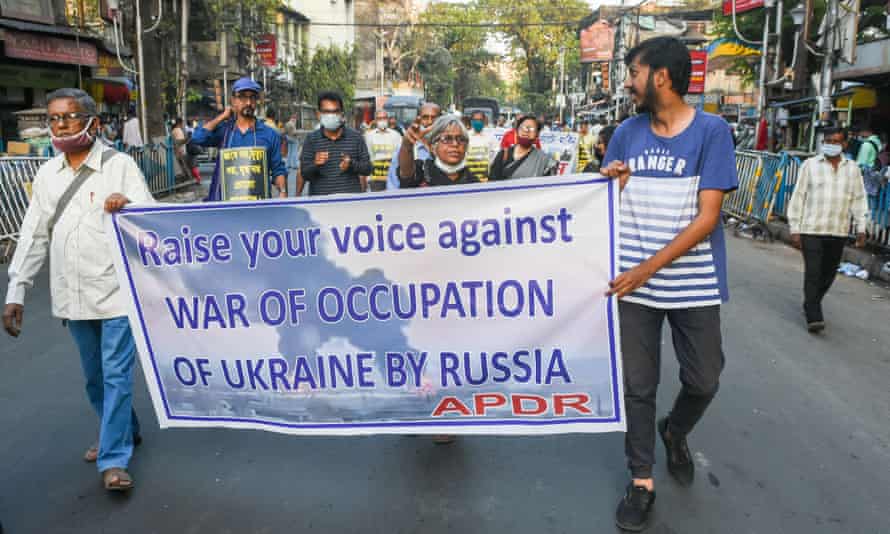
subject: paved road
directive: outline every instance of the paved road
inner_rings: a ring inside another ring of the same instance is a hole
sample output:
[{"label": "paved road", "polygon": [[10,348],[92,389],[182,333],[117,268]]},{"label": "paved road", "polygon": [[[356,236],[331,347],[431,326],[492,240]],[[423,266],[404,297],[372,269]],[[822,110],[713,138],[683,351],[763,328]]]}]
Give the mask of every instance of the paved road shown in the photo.
[{"label": "paved road", "polygon": [[[428,439],[407,437],[297,438],[253,431],[157,429],[140,371],[136,393],[137,409],[144,422],[146,439],[131,467],[138,487],[126,498],[104,492],[93,467],[79,460],[84,448],[94,440],[96,424],[82,392],[83,382],[72,343],[58,321],[50,319],[45,279],[29,297],[24,335],[18,340],[0,337],[0,429],[0,517],[10,533],[267,533],[290,532],[354,533],[570,533],[613,532],[613,511],[626,480],[620,435],[519,438],[469,437],[449,447],[434,446]],[[800,306],[801,266],[796,252],[785,247],[730,238],[732,302],[724,310],[725,349],[729,359],[720,394],[690,442],[698,464],[698,478],[692,489],[680,489],[667,478],[663,462],[657,466],[658,495],[652,533],[808,533],[890,533],[887,502],[890,468],[890,292],[853,279],[839,279],[827,301],[828,332],[812,337],[803,330]],[[666,343],[660,406],[664,413],[678,388],[670,341]]]}]

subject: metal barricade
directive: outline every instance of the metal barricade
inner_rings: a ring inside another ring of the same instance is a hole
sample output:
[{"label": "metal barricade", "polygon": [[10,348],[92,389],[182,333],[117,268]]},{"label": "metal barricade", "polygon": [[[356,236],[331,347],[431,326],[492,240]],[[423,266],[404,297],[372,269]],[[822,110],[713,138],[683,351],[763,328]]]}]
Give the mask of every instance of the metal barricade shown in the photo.
[{"label": "metal barricade", "polygon": [[31,186],[38,169],[48,158],[39,157],[6,157],[0,159],[0,261],[5,261],[11,253],[18,239],[20,230],[29,202],[31,194]]},{"label": "metal barricade", "polygon": [[[155,195],[171,192],[178,187],[174,167],[174,152],[172,142],[159,143],[140,147],[130,147],[127,152],[136,162],[143,174],[151,192]],[[189,181],[181,185],[188,185],[194,181]]]},{"label": "metal barricade", "polygon": [[[739,188],[724,199],[723,213],[736,219],[747,228],[760,229],[763,235],[769,235],[764,226],[775,217],[786,219],[788,206],[797,183],[802,160],[798,155],[783,153],[776,154],[758,151],[740,150],[736,152],[736,164],[739,181]],[[869,218],[866,229],[867,241],[870,245],[885,249],[890,249],[890,184],[885,183],[876,194],[868,196],[869,210]],[[851,236],[859,231],[851,221],[850,230]]]}]

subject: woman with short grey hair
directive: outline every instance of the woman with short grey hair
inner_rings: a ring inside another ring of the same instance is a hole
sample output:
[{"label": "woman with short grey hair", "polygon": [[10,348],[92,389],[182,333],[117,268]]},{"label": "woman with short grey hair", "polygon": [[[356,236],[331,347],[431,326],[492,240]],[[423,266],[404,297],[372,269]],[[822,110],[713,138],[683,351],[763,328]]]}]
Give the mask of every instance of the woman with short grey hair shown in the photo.
[{"label": "woman with short grey hair", "polygon": [[[469,134],[457,115],[442,115],[427,129],[422,129],[417,122],[406,130],[399,153],[399,163],[398,174],[402,188],[478,183],[478,179],[466,168],[467,147],[469,142]],[[424,160],[414,160],[414,146],[421,138],[429,145],[432,159]]]}]

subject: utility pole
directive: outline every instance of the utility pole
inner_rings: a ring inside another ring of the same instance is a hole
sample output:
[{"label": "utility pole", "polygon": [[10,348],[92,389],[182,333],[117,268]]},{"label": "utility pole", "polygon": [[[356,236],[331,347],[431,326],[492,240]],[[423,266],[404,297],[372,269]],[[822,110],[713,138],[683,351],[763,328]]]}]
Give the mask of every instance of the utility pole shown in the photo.
[{"label": "utility pole", "polygon": [[835,40],[836,30],[835,25],[838,18],[838,0],[829,0],[823,25],[826,33],[823,35],[824,51],[823,63],[820,77],[819,100],[819,108],[820,120],[827,121],[831,119],[832,106],[833,67],[835,56]]},{"label": "utility pole", "polygon": [[[766,0],[764,3],[764,21],[762,45],[759,78],[759,87],[758,110],[759,124],[761,124],[766,117],[767,99],[767,84],[766,86],[767,77],[770,31],[769,33],[770,14],[770,10],[774,5],[774,0]],[[758,134],[758,143],[761,141]],[[758,125],[758,133],[761,131]]]},{"label": "utility pole", "polygon": [[179,114],[183,121],[186,121],[187,107],[188,81],[189,81],[188,64],[188,24],[190,4],[190,0],[182,0],[181,9],[181,15],[182,19],[181,26],[181,56],[180,79],[180,98],[179,102],[180,106]]},{"label": "utility pole", "polygon": [[143,143],[149,143],[148,130],[148,122],[146,112],[146,102],[145,95],[147,87],[145,80],[143,45],[143,31],[140,4],[142,0],[135,0],[135,17],[137,52],[138,85],[139,89],[139,111],[141,135]]},{"label": "utility pole", "polygon": [[624,8],[625,4],[625,0],[621,0],[619,11],[620,17],[618,27],[616,34],[617,42],[617,55],[614,61],[615,68],[614,75],[610,81],[615,103],[614,116],[615,121],[619,120],[626,106],[623,94],[623,86],[626,76],[626,68],[624,63],[624,59],[628,51],[627,49],[628,31],[627,26],[629,21],[627,12]]},{"label": "utility pole", "polygon": [[808,56],[808,52],[806,47],[809,37],[814,6],[814,0],[804,0],[804,18],[802,26],[798,36],[797,49],[797,54],[794,60],[794,76],[792,88],[796,91],[800,91],[806,88],[809,82]]}]

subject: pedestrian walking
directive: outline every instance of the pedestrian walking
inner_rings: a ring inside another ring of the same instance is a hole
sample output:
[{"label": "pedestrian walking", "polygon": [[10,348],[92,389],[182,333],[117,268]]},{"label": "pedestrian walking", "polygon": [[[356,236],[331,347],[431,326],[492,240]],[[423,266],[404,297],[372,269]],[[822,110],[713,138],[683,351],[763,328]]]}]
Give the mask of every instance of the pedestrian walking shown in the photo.
[{"label": "pedestrian walking", "polygon": [[834,281],[842,256],[847,237],[851,216],[858,231],[856,246],[864,247],[865,237],[864,230],[868,214],[866,194],[860,169],[856,162],[844,157],[847,140],[846,131],[836,128],[823,129],[822,154],[807,159],[800,168],[798,180],[788,207],[788,215],[792,245],[802,251],[805,266],[804,283],[804,310],[807,328],[813,334],[825,329],[822,301]]},{"label": "pedestrian walking", "polygon": [[367,190],[367,182],[361,178],[370,176],[372,169],[371,160],[365,141],[360,132],[344,124],[344,108],[342,96],[335,92],[323,92],[318,97],[318,118],[322,126],[307,136],[301,153],[300,164],[302,177],[309,183],[309,196],[343,193],[359,193]]},{"label": "pedestrian walking", "polygon": [[173,121],[171,129],[171,136],[174,145],[175,163],[175,174],[178,179],[182,179],[190,175],[192,167],[191,158],[187,150],[187,146],[189,142],[189,138],[185,131],[182,118],[177,117]]},{"label": "pedestrian walking", "polygon": [[154,201],[139,168],[131,157],[96,141],[99,127],[95,101],[81,89],[58,89],[47,96],[47,110],[54,147],[61,153],[40,167],[33,183],[33,195],[22,225],[20,239],[9,269],[10,278],[3,317],[4,329],[15,338],[22,330],[25,292],[31,288],[49,250],[52,312],[66,324],[80,352],[88,399],[100,418],[98,442],[87,449],[83,459],[96,463],[106,490],[130,490],[134,483],[127,470],[134,446],[140,442],[139,424],[132,407],[132,373],[136,350],[103,225],[103,211],[115,211],[128,202],[149,203]]},{"label": "pedestrian walking", "polygon": [[293,178],[295,185],[295,196],[302,196],[304,183],[300,174],[299,167],[300,147],[301,143],[299,138],[296,115],[294,115],[285,123],[284,130],[284,137],[287,145],[286,154],[286,164],[289,180]]},{"label": "pedestrian walking", "polygon": [[125,150],[129,150],[131,148],[138,148],[142,147],[144,143],[141,134],[140,121],[135,112],[135,107],[130,107],[129,112],[129,116],[124,123],[123,129],[122,140]]},{"label": "pedestrian walking", "polygon": [[492,181],[554,175],[557,171],[558,163],[551,156],[535,147],[535,143],[539,140],[541,125],[535,117],[531,116],[519,117],[516,124],[517,138],[517,144],[502,150],[496,155],[492,162],[490,176]]},{"label": "pedestrian walking", "polygon": [[[433,124],[441,115],[441,108],[438,104],[431,102],[426,102],[419,107],[417,121],[421,130],[429,129]],[[387,189],[400,189],[400,178],[397,171],[399,164],[399,156],[401,148],[401,143],[393,152],[388,174],[387,183]],[[422,136],[415,142],[414,149],[414,159],[424,161],[432,158],[429,148],[428,141]]]},{"label": "pedestrian walking", "polygon": [[625,55],[629,75],[623,84],[640,114],[625,120],[614,133],[605,156],[602,174],[616,178],[623,188],[620,199],[620,275],[610,283],[608,294],[619,299],[625,404],[627,417],[625,450],[632,479],[615,512],[618,527],[635,532],[646,528],[656,495],[653,474],[656,427],[656,392],[659,384],[662,324],[667,318],[680,368],[681,389],[669,414],[658,422],[657,429],[666,448],[668,471],[679,484],[687,486],[694,481],[694,465],[686,440],[716,394],[724,362],[720,326],[720,304],[728,299],[725,243],[719,216],[724,195],[738,186],[733,145],[728,125],[720,117],[695,110],[683,100],[689,85],[691,61],[687,46],[673,37],[658,37],[643,42]]},{"label": "pedestrian walking", "polygon": [[[199,146],[219,148],[217,161],[207,200],[257,199],[272,196],[266,185],[274,185],[280,197],[287,197],[287,170],[281,154],[281,133],[256,118],[256,106],[262,87],[253,79],[244,77],[233,83],[231,105],[215,118],[196,128],[191,142]],[[238,175],[235,170],[245,168],[260,169],[247,175]],[[239,182],[252,184],[246,190],[228,186]],[[253,149],[246,151],[238,149]],[[234,163],[229,167],[228,162]]]},{"label": "pedestrian walking", "polygon": [[599,172],[600,168],[600,162],[603,161],[612,137],[616,129],[616,126],[609,125],[600,129],[595,142],[593,152],[593,157],[589,163],[584,167],[583,172]]}]

